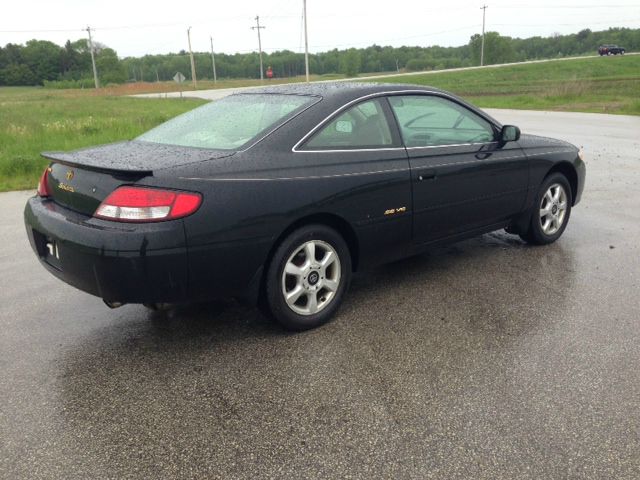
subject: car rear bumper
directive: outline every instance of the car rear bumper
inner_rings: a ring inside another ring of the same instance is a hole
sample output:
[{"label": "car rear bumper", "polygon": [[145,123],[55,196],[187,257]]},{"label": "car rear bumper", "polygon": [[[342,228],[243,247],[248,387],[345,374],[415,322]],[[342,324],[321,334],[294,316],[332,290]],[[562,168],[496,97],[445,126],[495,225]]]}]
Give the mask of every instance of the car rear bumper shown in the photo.
[{"label": "car rear bumper", "polygon": [[34,197],[27,202],[24,213],[25,226],[32,247],[44,268],[70,285],[111,302],[134,303],[179,302],[188,300],[188,255],[183,220],[142,224],[133,224],[110,222],[86,216],[60,206],[51,200]]}]

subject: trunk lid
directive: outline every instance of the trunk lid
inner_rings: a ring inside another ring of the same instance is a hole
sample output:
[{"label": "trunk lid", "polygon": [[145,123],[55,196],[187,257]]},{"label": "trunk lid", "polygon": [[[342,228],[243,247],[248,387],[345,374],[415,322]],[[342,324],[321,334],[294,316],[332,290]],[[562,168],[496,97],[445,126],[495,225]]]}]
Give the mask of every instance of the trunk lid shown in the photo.
[{"label": "trunk lid", "polygon": [[154,171],[231,156],[235,152],[165,145],[136,141],[129,141],[95,147],[68,152],[45,152],[41,155],[52,162],[48,179],[51,196],[55,202],[83,214],[93,215],[102,201],[120,185],[134,183],[147,176],[152,176]]}]

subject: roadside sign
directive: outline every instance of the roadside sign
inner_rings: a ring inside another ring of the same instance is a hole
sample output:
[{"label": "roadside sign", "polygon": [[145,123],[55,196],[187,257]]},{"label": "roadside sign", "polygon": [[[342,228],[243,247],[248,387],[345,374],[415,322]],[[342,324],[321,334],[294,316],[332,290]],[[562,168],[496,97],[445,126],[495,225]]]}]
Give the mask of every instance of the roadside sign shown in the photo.
[{"label": "roadside sign", "polygon": [[184,82],[186,78],[181,72],[177,72],[174,76],[173,78],[176,83],[180,83]]}]

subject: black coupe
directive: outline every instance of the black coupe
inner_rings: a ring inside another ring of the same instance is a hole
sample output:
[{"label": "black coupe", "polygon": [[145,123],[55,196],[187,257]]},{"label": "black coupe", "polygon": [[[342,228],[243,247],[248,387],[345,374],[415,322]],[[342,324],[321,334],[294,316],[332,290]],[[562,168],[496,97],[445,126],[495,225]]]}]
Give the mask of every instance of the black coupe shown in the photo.
[{"label": "black coupe", "polygon": [[205,105],[173,119],[131,141],[68,152],[43,153],[50,162],[40,180],[37,195],[28,201],[24,214],[29,241],[44,267],[65,282],[101,298],[111,307],[127,303],[142,303],[148,306],[234,296],[256,302],[287,328],[302,330],[323,324],[334,314],[347,291],[352,272],[415,254],[436,243],[451,242],[503,228],[533,244],[548,244],[558,239],[566,228],[572,208],[580,201],[586,169],[577,147],[563,141],[521,134],[517,127],[504,125],[454,95],[437,89],[410,85],[326,83],[272,87],[239,93]]}]

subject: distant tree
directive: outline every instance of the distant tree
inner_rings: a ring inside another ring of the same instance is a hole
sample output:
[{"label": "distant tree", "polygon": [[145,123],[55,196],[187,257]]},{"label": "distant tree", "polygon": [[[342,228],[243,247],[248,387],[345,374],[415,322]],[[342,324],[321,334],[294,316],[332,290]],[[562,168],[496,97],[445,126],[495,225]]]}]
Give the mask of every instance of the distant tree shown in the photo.
[{"label": "distant tree", "polygon": [[4,48],[5,49],[0,48],[0,68],[5,67],[10,64],[18,64],[24,61],[22,53],[23,47],[20,45],[8,43]]},{"label": "distant tree", "polygon": [[37,79],[26,64],[18,64],[12,63],[0,70],[0,84],[17,86],[24,85],[33,85],[37,84]]},{"label": "distant tree", "polygon": [[347,50],[347,51],[342,57],[340,61],[340,72],[344,74],[347,77],[353,77],[357,76],[360,71],[362,62],[361,55],[360,51],[354,48]]},{"label": "distant tree", "polygon": [[100,51],[96,56],[96,67],[98,71],[101,82],[104,85],[111,83],[124,83],[127,79],[127,72],[123,65],[119,60],[115,51],[107,47],[102,47]]},{"label": "distant tree", "polygon": [[22,50],[23,59],[26,64],[33,73],[33,82],[41,85],[44,80],[54,80],[59,77],[60,69],[60,57],[63,50],[57,45],[51,41],[30,40]]},{"label": "distant tree", "polygon": [[[507,63],[515,61],[516,57],[511,37],[502,37],[498,32],[485,32],[484,61],[484,65],[492,64]],[[479,65],[481,55],[482,35],[476,34],[471,37],[469,45],[472,53],[474,64]]]},{"label": "distant tree", "polygon": [[[333,50],[311,54],[309,59],[311,72],[319,75],[341,73],[349,77],[362,73],[393,71],[397,68],[413,70],[452,68],[479,64],[481,35],[474,35],[467,45],[456,47],[428,46],[407,46],[397,47],[374,45],[359,49]],[[0,85],[36,85],[51,80],[79,80],[92,78],[91,58],[87,40],[82,38],[59,46],[47,41],[31,40],[26,45],[8,44],[0,49]],[[610,28],[596,32],[586,29],[570,35],[553,34],[547,37],[536,36],[524,39],[501,36],[496,32],[486,32],[484,63],[493,64],[595,52],[600,44],[610,43],[622,45],[629,51],[640,50],[640,29]],[[191,72],[189,54],[183,50],[177,53],[119,59],[115,51],[103,44],[95,41],[96,60],[102,84],[144,79],[146,81],[169,80],[179,71],[189,78]],[[260,78],[258,52],[232,54],[216,53],[216,66],[218,78]],[[304,54],[288,50],[264,53],[264,65],[270,65],[279,78],[304,74]],[[210,78],[212,74],[210,52],[195,52],[197,74],[199,78]],[[72,86],[78,82],[68,82]]]},{"label": "distant tree", "polygon": [[576,34],[577,40],[583,42],[587,40],[592,33],[592,31],[591,30],[587,28],[582,30]]},{"label": "distant tree", "polygon": [[63,49],[60,54],[60,68],[62,76],[65,77],[67,76],[74,70],[79,66],[79,60],[80,54],[74,49],[69,40],[67,40]]}]

